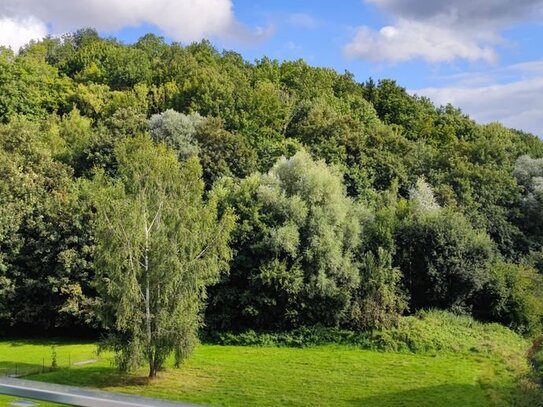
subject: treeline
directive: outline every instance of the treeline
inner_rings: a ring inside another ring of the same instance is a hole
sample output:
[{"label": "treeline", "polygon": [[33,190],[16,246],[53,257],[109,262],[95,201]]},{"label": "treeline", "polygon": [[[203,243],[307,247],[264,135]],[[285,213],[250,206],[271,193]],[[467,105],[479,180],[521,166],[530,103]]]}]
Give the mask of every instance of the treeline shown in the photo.
[{"label": "treeline", "polygon": [[[86,29],[67,36],[30,43],[17,54],[0,48],[0,324],[6,332],[10,327],[49,330],[57,328],[99,329],[101,323],[95,310],[100,303],[95,278],[96,246],[104,247],[104,233],[98,233],[96,197],[109,190],[97,190],[97,177],[119,180],[131,161],[142,167],[156,165],[151,153],[135,154],[141,146],[165,155],[164,144],[193,175],[179,178],[179,184],[200,177],[204,183],[204,200],[213,200],[219,217],[231,210],[236,219],[230,238],[229,270],[208,291],[204,321],[207,330],[286,330],[315,325],[360,330],[374,329],[394,324],[400,315],[436,307],[504,324],[529,335],[541,331],[543,305],[541,274],[543,270],[543,145],[537,137],[496,124],[479,125],[453,106],[436,107],[427,99],[410,95],[392,80],[356,82],[351,74],[308,66],[303,60],[280,62],[266,58],[250,63],[234,52],[219,52],[206,41],[185,46],[148,34],[131,46],[99,37],[95,31]],[[190,247],[191,234],[188,230],[182,246]]]}]

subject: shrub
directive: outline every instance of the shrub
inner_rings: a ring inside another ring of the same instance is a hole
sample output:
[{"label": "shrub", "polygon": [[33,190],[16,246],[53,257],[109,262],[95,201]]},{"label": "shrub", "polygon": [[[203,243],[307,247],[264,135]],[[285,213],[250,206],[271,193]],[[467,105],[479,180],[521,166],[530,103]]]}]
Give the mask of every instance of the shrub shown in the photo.
[{"label": "shrub", "polygon": [[328,345],[344,345],[373,350],[433,354],[440,352],[471,354],[495,354],[505,359],[523,354],[527,344],[526,340],[508,328],[496,323],[481,323],[468,316],[461,316],[443,311],[421,311],[414,315],[400,318],[396,327],[386,329],[360,332],[317,326],[296,329],[288,332],[256,332],[252,330],[237,333],[227,332],[217,332],[204,334],[203,341],[222,345],[251,346],[306,347]]},{"label": "shrub", "polygon": [[487,234],[475,230],[462,214],[446,209],[433,213],[406,219],[397,231],[397,264],[404,274],[404,282],[411,298],[410,308],[414,310],[432,308],[468,311],[470,306],[469,302],[472,296],[487,282],[489,265],[494,256],[494,246]]},{"label": "shrub", "polygon": [[483,320],[500,322],[522,334],[534,335],[540,333],[543,313],[543,305],[540,299],[543,290],[542,279],[532,267],[502,262],[498,262],[491,268],[489,280],[475,297],[474,315]]}]

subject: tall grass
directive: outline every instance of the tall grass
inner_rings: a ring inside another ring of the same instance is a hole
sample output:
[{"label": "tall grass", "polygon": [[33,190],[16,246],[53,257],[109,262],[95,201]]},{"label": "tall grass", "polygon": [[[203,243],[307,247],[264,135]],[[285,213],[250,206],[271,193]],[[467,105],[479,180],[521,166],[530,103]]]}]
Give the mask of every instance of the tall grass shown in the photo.
[{"label": "tall grass", "polygon": [[389,329],[361,332],[319,327],[302,328],[287,332],[263,332],[247,331],[239,333],[215,333],[204,336],[204,342],[227,345],[273,346],[304,347],[334,344],[356,346],[364,349],[386,351],[421,353],[436,353],[436,352],[497,354],[506,357],[523,352],[529,345],[527,340],[509,329],[499,324],[481,323],[467,316],[456,315],[442,311],[433,310],[420,312],[415,315],[401,318],[396,326]]}]

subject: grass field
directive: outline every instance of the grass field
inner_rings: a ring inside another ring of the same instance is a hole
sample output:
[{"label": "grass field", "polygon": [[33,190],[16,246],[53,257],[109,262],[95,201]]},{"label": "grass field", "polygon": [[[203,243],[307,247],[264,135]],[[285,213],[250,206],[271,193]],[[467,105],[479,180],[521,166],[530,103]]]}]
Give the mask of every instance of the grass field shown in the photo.
[{"label": "grass field", "polygon": [[[538,404],[532,397],[531,391],[537,392],[519,377],[527,373],[527,365],[509,364],[501,358],[490,355],[444,353],[435,355],[369,351],[345,346],[323,346],[308,348],[248,347],[200,345],[193,356],[181,369],[169,368],[150,384],[144,377],[144,371],[131,375],[119,376],[111,365],[108,354],[93,363],[66,367],[69,360],[73,363],[96,359],[94,343],[56,343],[58,370],[30,376],[31,379],[82,386],[96,387],[107,390],[199,403],[212,406],[402,406],[406,407],[475,406],[534,406]],[[40,369],[40,365],[51,363],[51,341],[1,341],[0,346],[0,368],[12,368],[14,364]],[[13,398],[0,397],[0,406],[7,406]]]}]

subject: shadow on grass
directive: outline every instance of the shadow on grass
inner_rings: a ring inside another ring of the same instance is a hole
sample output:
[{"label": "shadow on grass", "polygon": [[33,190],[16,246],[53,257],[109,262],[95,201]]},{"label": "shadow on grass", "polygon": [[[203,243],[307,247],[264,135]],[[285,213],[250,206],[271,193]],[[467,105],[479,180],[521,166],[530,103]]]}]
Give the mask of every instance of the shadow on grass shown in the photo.
[{"label": "shadow on grass", "polygon": [[129,386],[141,386],[148,385],[150,382],[147,376],[132,374],[124,374],[119,372],[115,367],[98,366],[88,367],[80,369],[76,368],[66,369],[60,369],[47,373],[39,374],[29,377],[29,379],[40,381],[74,386],[99,388]]},{"label": "shadow on grass", "polygon": [[1,341],[8,344],[11,347],[18,347],[32,345],[52,346],[55,345],[77,345],[94,344],[96,341],[84,339],[70,338],[55,337],[49,338],[26,338],[26,339],[3,337]]},{"label": "shadow on grass", "polygon": [[51,371],[51,367],[43,364],[31,363],[22,363],[10,361],[0,361],[0,376],[16,376],[20,377],[29,375],[34,374],[38,374],[47,372]]},{"label": "shadow on grass", "polygon": [[444,385],[425,387],[403,391],[386,393],[373,396],[350,400],[350,405],[358,407],[483,407],[506,406],[529,407],[538,407],[543,405],[541,394],[537,389],[530,391],[517,392],[513,391],[504,393],[512,395],[507,399],[496,398],[494,393],[486,391],[478,385],[468,385],[452,384],[450,385]]},{"label": "shadow on grass", "polygon": [[[368,396],[364,396],[342,401],[354,407],[502,407],[510,406],[519,407],[543,407],[543,394],[540,387],[528,378],[522,378],[517,384],[518,388],[502,388],[493,386],[460,384],[448,384],[424,387],[402,391],[394,391]],[[52,372],[30,376],[28,379],[74,386],[113,390],[118,387],[120,391],[126,390],[126,387],[141,387],[141,392],[145,392],[144,387],[152,390],[153,382],[142,374],[121,374],[114,366],[87,366],[83,368],[60,369]],[[141,393],[138,389],[132,388],[129,393]],[[221,406],[220,397],[214,401]]]}]

